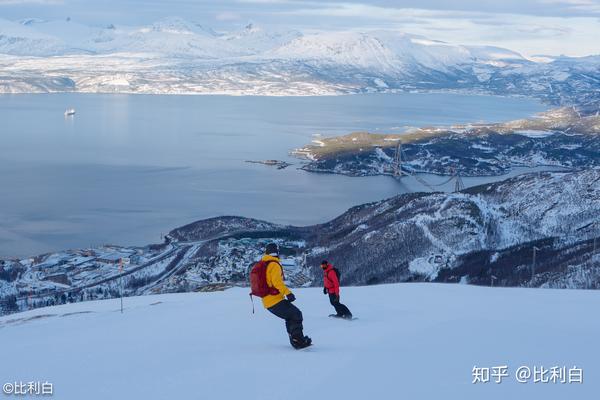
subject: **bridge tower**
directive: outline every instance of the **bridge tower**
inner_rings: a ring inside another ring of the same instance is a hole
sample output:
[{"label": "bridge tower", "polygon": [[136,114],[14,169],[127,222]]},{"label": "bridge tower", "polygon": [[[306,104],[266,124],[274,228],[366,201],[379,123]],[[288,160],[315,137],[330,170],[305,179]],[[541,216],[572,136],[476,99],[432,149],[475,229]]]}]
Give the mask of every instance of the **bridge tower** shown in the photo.
[{"label": "bridge tower", "polygon": [[402,142],[400,139],[397,146],[394,162],[394,167],[393,174],[395,178],[402,178],[403,174],[402,167]]},{"label": "bridge tower", "polygon": [[459,171],[458,173],[458,169],[455,169],[455,173],[454,177],[455,181],[455,186],[454,190],[455,192],[459,192],[463,190],[464,188],[464,184],[461,177]]}]

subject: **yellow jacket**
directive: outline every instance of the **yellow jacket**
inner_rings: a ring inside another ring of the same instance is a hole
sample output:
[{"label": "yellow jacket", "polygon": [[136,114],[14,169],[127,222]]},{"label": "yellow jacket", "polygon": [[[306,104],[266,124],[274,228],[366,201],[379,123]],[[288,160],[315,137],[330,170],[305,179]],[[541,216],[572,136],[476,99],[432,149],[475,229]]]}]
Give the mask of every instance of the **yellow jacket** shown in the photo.
[{"label": "yellow jacket", "polygon": [[268,255],[264,255],[261,261],[276,261],[274,262],[269,262],[267,266],[266,277],[267,284],[269,287],[273,287],[279,290],[279,294],[273,295],[268,295],[262,298],[263,304],[265,308],[269,308],[284,300],[285,296],[291,293],[283,281],[283,271],[279,263],[280,261],[278,257]]}]

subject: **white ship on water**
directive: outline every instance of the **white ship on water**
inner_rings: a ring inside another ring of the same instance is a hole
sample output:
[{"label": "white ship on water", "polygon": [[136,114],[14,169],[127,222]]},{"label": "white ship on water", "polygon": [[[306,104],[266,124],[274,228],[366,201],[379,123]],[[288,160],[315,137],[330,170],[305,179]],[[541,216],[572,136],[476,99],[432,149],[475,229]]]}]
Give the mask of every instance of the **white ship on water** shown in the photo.
[{"label": "white ship on water", "polygon": [[65,109],[64,115],[67,116],[71,116],[75,114],[76,112],[74,108],[70,108],[66,110]]}]

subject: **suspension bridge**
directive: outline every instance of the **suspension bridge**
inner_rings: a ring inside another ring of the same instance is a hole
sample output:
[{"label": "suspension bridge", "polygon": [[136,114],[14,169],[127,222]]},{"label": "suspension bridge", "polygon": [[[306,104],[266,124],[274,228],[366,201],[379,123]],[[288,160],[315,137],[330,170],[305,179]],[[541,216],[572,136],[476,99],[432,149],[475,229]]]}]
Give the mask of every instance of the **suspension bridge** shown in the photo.
[{"label": "suspension bridge", "polygon": [[419,182],[433,191],[438,191],[440,186],[444,186],[453,181],[454,181],[454,191],[457,192],[465,189],[463,181],[457,168],[453,167],[449,178],[443,182],[435,184],[431,184],[416,173],[411,170],[406,171],[403,167],[403,162],[408,159],[403,149],[401,140],[399,140],[396,149],[392,169],[392,174],[396,179],[400,179],[406,176],[412,177]]}]

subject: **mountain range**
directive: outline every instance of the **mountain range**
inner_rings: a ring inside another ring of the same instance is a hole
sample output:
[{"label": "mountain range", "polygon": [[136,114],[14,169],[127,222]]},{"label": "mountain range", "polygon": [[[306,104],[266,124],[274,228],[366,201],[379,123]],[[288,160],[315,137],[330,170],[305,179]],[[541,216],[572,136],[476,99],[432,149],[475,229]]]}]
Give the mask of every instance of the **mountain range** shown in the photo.
[{"label": "mountain range", "polygon": [[53,21],[30,19],[19,21],[0,20],[0,93],[65,91],[141,93],[299,95],[337,94],[403,90],[451,90],[508,95],[524,95],[537,97],[552,104],[578,105],[586,112],[593,113],[598,110],[600,77],[600,56],[576,58],[566,57],[546,57],[541,61],[526,58],[516,52],[498,47],[457,45],[391,30],[302,33],[298,31],[272,31],[250,24],[237,31],[223,32],[172,16],[149,25],[136,27],[107,24],[102,27],[91,27],[71,20]]}]

